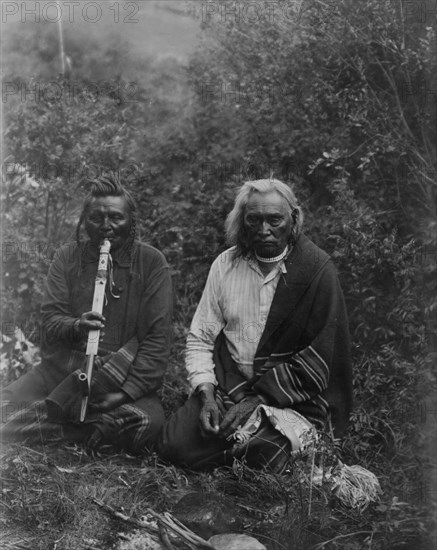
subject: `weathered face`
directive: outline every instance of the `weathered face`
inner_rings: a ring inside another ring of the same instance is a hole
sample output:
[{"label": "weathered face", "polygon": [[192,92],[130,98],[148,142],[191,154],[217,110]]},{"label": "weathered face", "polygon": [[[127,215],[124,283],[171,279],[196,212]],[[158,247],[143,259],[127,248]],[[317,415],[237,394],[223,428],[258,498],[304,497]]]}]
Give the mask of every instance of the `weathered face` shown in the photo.
[{"label": "weathered face", "polygon": [[265,194],[256,192],[251,195],[245,209],[244,216],[244,225],[249,241],[249,245],[259,255],[267,258],[276,256],[282,253],[290,238],[292,227],[292,221],[288,206],[282,197],[275,190]]},{"label": "weathered face", "polygon": [[125,243],[129,236],[132,222],[130,210],[125,198],[121,197],[108,196],[102,197],[94,198],[87,209],[84,222],[86,231],[91,241],[98,247],[103,238],[107,238],[111,243],[111,249],[115,250],[121,247]]}]

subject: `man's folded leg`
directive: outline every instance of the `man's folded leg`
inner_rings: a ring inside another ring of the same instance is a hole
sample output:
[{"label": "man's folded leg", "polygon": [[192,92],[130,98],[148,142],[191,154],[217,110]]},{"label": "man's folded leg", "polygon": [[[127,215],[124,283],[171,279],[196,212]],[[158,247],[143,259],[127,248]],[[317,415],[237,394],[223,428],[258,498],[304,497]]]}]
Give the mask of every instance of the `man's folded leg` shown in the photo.
[{"label": "man's folded leg", "polygon": [[110,444],[120,447],[136,454],[150,451],[154,446],[155,442],[164,422],[165,417],[163,408],[159,399],[156,395],[150,395],[142,398],[133,403],[125,404],[107,413],[100,414],[98,425],[101,429],[103,435],[101,444]]},{"label": "man's folded leg", "polygon": [[4,388],[3,388],[1,393],[2,403],[13,403],[17,405],[26,406],[34,402],[42,400],[48,395],[50,389],[43,371],[37,367],[33,367],[31,370]]},{"label": "man's folded leg", "polygon": [[195,469],[209,469],[220,466],[232,466],[234,459],[244,462],[251,468],[263,468],[280,474],[289,466],[291,447],[289,440],[275,429],[268,422],[264,422],[256,434],[244,445],[235,445],[235,440],[228,441],[220,436],[205,436],[200,429],[199,417],[202,404],[197,396],[193,396],[177,411],[166,421],[157,442],[156,449],[161,458],[174,464]]},{"label": "man's folded leg", "polygon": [[233,449],[233,456],[239,460],[246,463],[250,468],[264,469],[268,471],[280,474],[284,472],[290,465],[291,453],[291,445],[290,441],[270,424],[267,420],[263,420],[260,428],[250,439],[245,445],[237,446]]},{"label": "man's folded leg", "polygon": [[232,464],[233,458],[230,453],[231,443],[216,435],[206,436],[201,432],[199,419],[201,407],[199,396],[193,396],[166,421],[158,438],[156,449],[162,459],[177,465],[188,467],[194,469],[205,469]]},{"label": "man's folded leg", "polygon": [[27,373],[23,375],[3,389],[1,393],[1,422],[0,431],[2,442],[6,442],[19,440],[27,437],[31,434],[33,429],[35,429],[38,437],[40,419],[44,416],[44,400],[48,393],[46,381],[44,377],[38,369],[34,367]]}]

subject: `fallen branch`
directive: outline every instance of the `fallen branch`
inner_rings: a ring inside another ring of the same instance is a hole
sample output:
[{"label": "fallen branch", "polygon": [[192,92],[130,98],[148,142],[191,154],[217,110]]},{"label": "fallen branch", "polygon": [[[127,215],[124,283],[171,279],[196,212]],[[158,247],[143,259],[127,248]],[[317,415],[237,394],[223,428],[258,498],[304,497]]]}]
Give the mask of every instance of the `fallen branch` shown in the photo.
[{"label": "fallen branch", "polygon": [[201,550],[215,550],[214,546],[207,541],[196,534],[188,528],[168,512],[166,512],[161,516],[149,508],[145,511],[164,525],[182,538],[185,542],[189,542],[197,548]]},{"label": "fallen branch", "polygon": [[[161,529],[165,528],[169,529],[183,540],[187,544],[191,547],[201,550],[215,550],[215,548],[207,541],[197,535],[180,522],[168,512],[161,515],[149,508],[144,512],[156,519]],[[116,518],[141,528],[149,531],[159,538],[161,530],[149,524],[133,518],[117,511],[109,505],[98,499],[92,497],[92,501],[110,513]],[[171,542],[167,539],[164,544]]]},{"label": "fallen branch", "polygon": [[171,542],[165,527],[164,526],[161,521],[158,523],[159,527],[160,536],[162,543],[166,550],[175,550],[175,548]]},{"label": "fallen branch", "polygon": [[315,547],[316,550],[320,550],[330,543],[338,540],[342,538],[363,534],[371,534],[374,532],[372,531],[356,531],[358,532],[349,533],[341,535],[339,535],[327,541],[317,544]]},{"label": "fallen branch", "polygon": [[159,529],[153,526],[117,511],[111,506],[96,498],[90,499],[96,504],[112,515],[116,518],[125,522],[133,525],[140,528],[145,529],[151,532],[159,541]]}]

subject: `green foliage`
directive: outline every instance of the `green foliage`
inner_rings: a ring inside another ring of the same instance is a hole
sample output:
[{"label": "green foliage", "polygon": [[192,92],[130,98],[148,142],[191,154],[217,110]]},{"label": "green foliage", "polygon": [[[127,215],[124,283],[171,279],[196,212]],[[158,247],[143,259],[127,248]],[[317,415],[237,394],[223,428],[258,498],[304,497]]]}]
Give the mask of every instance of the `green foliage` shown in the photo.
[{"label": "green foliage", "polygon": [[[303,4],[302,13],[294,18],[277,17],[235,18],[211,17],[204,43],[190,66],[191,81],[197,93],[196,120],[199,156],[218,165],[234,161],[240,165],[252,163],[260,173],[268,174],[268,167],[272,167],[278,176],[288,179],[297,173],[311,189],[313,200],[325,201],[336,169],[347,169],[351,176],[349,185],[375,209],[387,203],[399,216],[391,220],[406,224],[405,210],[413,217],[418,211],[432,216],[432,172],[435,168],[435,106],[430,97],[433,75],[432,51],[435,35],[431,27],[417,39],[396,2],[371,0],[358,4],[350,0],[338,2]],[[332,159],[324,162],[309,174],[309,169],[322,154]]]}]

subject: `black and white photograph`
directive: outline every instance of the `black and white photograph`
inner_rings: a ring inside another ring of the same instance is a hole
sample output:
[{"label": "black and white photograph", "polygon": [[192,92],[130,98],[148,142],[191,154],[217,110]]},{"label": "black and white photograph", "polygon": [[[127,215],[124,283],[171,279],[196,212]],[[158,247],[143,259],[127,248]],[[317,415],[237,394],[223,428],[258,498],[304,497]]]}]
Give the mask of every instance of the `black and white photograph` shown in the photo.
[{"label": "black and white photograph", "polygon": [[435,550],[437,540],[437,1],[427,0],[1,0],[1,116],[0,489],[0,547],[11,550]]}]

